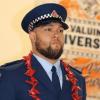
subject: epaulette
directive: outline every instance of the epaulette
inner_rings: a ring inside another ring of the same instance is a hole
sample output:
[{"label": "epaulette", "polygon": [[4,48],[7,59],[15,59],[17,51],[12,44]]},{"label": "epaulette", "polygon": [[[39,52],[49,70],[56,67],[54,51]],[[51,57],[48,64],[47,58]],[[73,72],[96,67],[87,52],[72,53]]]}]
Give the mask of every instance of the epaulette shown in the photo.
[{"label": "epaulette", "polygon": [[82,72],[77,69],[78,68],[72,67],[73,66],[69,64],[69,67],[74,71],[80,74],[82,74]]},{"label": "epaulette", "polygon": [[22,59],[21,60],[17,60],[12,62],[6,63],[0,66],[0,70],[12,70],[18,68],[20,66],[22,66],[20,65],[24,63]]}]

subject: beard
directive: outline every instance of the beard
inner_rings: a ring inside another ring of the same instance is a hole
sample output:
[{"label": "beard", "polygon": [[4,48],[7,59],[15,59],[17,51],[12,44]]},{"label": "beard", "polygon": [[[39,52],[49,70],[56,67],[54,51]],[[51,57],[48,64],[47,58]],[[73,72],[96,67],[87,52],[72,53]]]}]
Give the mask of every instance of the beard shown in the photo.
[{"label": "beard", "polygon": [[36,41],[35,46],[36,46],[36,50],[41,54],[46,57],[50,59],[58,59],[61,55],[63,52],[63,46],[60,46],[62,47],[58,50],[56,50],[52,49],[51,45],[50,44],[47,48],[43,49],[45,48],[41,48],[41,42],[40,41]]}]

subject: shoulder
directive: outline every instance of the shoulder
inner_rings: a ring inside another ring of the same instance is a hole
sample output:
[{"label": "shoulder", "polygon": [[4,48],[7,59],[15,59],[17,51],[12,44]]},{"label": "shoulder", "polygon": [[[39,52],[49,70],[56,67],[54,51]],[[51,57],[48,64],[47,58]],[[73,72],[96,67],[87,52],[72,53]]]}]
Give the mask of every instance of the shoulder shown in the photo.
[{"label": "shoulder", "polygon": [[84,80],[85,79],[83,75],[81,74],[83,73],[74,67],[70,65],[69,66],[71,70],[74,74],[79,80]]},{"label": "shoulder", "polygon": [[2,71],[3,70],[14,70],[18,68],[23,65],[24,65],[24,61],[21,59],[22,60],[11,61],[13,62],[6,63],[0,66],[0,70]]},{"label": "shoulder", "polygon": [[[17,60],[15,61],[11,61],[13,62],[6,63],[0,66],[0,83],[1,81],[1,80],[5,80],[9,79],[10,81],[10,79],[14,80],[16,76],[17,76],[17,77],[21,75],[21,72],[23,74],[25,69],[24,65],[25,67],[25,64],[23,60]],[[19,74],[18,75],[18,73],[19,73]]]},{"label": "shoulder", "polygon": [[69,66],[71,70],[75,76],[77,78],[78,82],[79,85],[84,87],[85,89],[85,87],[86,82],[85,84],[85,78],[82,74],[82,72],[78,70],[74,67],[70,65]]},{"label": "shoulder", "polygon": [[83,73],[71,65],[68,65],[72,71],[81,75]]}]

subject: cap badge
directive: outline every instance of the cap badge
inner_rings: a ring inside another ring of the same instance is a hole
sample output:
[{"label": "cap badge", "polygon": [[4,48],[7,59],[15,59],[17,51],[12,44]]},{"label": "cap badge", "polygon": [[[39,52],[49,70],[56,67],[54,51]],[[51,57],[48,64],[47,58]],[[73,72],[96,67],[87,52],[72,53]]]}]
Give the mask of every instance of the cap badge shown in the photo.
[{"label": "cap badge", "polygon": [[58,12],[57,14],[56,10],[53,10],[51,14],[53,17],[59,17]]}]

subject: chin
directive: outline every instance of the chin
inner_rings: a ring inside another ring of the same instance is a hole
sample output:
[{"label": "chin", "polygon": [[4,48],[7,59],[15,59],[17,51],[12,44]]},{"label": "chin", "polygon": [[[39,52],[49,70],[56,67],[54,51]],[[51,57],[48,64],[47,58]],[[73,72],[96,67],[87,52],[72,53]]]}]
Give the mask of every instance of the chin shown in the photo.
[{"label": "chin", "polygon": [[61,46],[59,45],[56,45],[52,46],[52,49],[55,50],[60,50],[61,48]]}]

